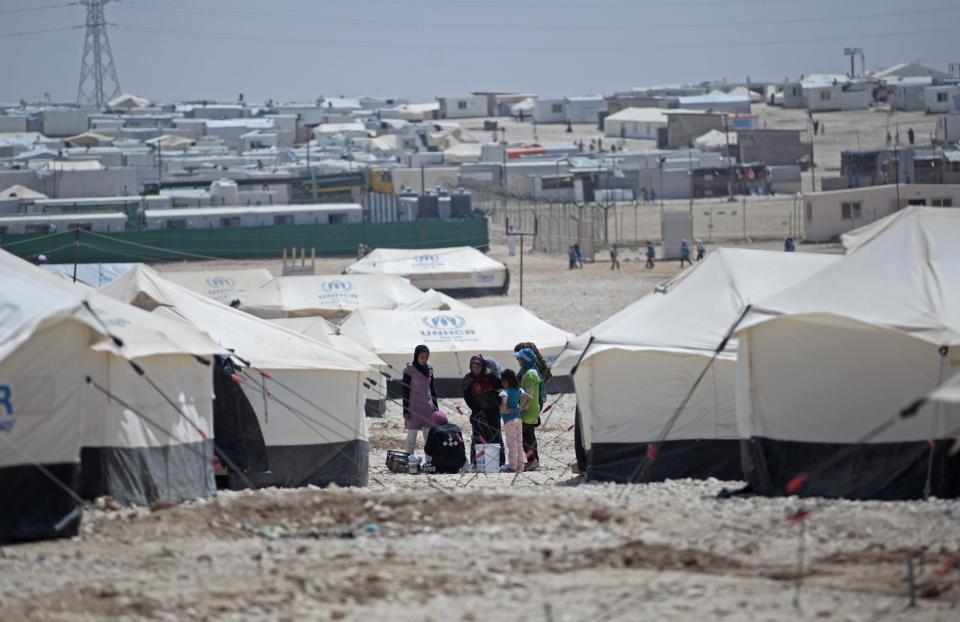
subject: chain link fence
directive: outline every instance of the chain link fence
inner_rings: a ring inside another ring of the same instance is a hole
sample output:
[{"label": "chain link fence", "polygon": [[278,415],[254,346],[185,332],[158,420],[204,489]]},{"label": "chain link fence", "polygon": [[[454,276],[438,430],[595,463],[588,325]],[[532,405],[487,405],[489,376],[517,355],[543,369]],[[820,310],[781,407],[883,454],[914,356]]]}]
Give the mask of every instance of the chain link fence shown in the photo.
[{"label": "chain link fence", "polygon": [[616,244],[627,247],[643,245],[647,239],[659,244],[661,236],[661,213],[668,211],[693,211],[693,239],[701,239],[706,243],[782,240],[789,237],[799,240],[803,238],[803,201],[801,195],[769,197],[738,197],[732,201],[724,199],[700,199],[689,201],[592,203],[586,204],[542,200],[474,188],[474,205],[489,215],[491,222],[491,240],[504,244],[507,222],[518,231],[531,232],[538,228],[534,246],[538,252],[563,254],[572,244],[579,243],[587,256],[596,248]]}]

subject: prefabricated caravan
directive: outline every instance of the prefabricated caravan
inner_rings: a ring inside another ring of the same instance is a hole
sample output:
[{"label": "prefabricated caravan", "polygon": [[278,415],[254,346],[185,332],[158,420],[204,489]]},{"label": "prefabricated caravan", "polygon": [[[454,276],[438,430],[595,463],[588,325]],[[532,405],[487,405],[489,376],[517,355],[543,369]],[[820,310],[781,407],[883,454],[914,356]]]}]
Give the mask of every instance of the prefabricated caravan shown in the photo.
[{"label": "prefabricated caravan", "polygon": [[488,100],[486,96],[464,96],[462,97],[449,97],[437,98],[439,105],[439,112],[440,118],[445,118],[449,119],[458,118],[471,118],[488,116]]},{"label": "prefabricated caravan", "polygon": [[960,111],[960,84],[928,86],[924,90],[925,109],[928,114],[937,113],[947,113],[956,111]]},{"label": "prefabricated caravan", "polygon": [[43,215],[39,214],[18,216],[0,216],[0,234],[59,233],[76,230],[106,233],[124,231],[127,223],[127,216],[122,213],[98,213],[94,214],[61,214]]},{"label": "prefabricated caravan", "polygon": [[164,209],[145,210],[144,215],[147,230],[184,229],[242,228],[282,225],[333,224],[358,223],[362,221],[362,207],[358,204],[314,204],[310,205],[290,205]]}]

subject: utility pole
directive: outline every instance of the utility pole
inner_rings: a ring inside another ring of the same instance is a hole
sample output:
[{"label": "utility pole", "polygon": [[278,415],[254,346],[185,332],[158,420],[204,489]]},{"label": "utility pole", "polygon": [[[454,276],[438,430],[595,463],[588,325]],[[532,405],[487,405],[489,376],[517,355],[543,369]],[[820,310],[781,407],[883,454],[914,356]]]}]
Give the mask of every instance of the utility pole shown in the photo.
[{"label": "utility pole", "polygon": [[[311,182],[311,196],[314,204],[315,202],[316,204],[317,194],[315,172],[311,164],[311,159],[310,146],[313,128],[305,123],[303,128],[307,129],[306,144],[307,166]],[[298,113],[297,118],[299,123],[300,116]]]},{"label": "utility pole", "polygon": [[810,139],[810,161],[811,183],[811,192],[816,192],[815,165],[814,146],[815,134],[813,131],[813,122],[812,113],[808,113],[808,128]]},{"label": "utility pole", "polygon": [[107,24],[104,14],[104,5],[113,0],[78,0],[77,4],[86,6],[86,31],[77,98],[78,103],[84,105],[93,105],[100,109],[104,108],[109,100],[120,96],[120,86],[107,32]]},{"label": "utility pole", "polygon": [[732,165],[730,157],[729,117],[729,116],[728,114],[724,116],[724,123],[726,147],[727,171],[728,201],[733,201],[732,174]]},{"label": "utility pole", "polygon": [[856,76],[855,67],[855,59],[857,55],[861,56],[861,63],[863,66],[863,52],[862,48],[856,47],[848,47],[844,49],[844,55],[850,56],[850,78],[852,79]]},{"label": "utility pole", "polygon": [[[536,237],[538,232],[538,220],[536,216],[536,212],[534,212],[534,228],[533,232],[514,231],[512,234],[520,237],[520,268],[519,291],[519,302],[520,306],[523,306],[523,284],[524,266],[523,261],[525,241],[525,237]],[[506,231],[510,230],[509,216],[505,220]]]}]

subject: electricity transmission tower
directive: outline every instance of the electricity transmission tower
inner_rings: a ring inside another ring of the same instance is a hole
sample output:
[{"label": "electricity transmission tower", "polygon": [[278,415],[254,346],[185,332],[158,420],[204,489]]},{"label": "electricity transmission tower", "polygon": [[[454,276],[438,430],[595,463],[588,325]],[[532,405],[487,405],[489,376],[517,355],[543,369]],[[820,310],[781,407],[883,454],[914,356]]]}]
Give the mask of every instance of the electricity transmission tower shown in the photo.
[{"label": "electricity transmission tower", "polygon": [[120,88],[114,61],[107,33],[107,23],[104,16],[104,6],[112,0],[79,0],[78,4],[86,6],[86,31],[77,98],[78,103],[82,105],[94,105],[98,108],[103,108],[109,100],[120,95]]}]

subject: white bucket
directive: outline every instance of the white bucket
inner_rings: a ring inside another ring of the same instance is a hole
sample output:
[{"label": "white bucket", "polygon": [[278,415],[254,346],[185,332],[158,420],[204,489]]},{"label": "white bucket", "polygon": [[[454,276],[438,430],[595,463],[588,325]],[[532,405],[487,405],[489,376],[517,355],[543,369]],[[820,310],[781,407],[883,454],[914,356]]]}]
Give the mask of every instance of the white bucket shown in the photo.
[{"label": "white bucket", "polygon": [[477,472],[494,473],[498,473],[500,466],[500,449],[499,445],[493,444],[476,444],[474,447],[476,459]]}]

